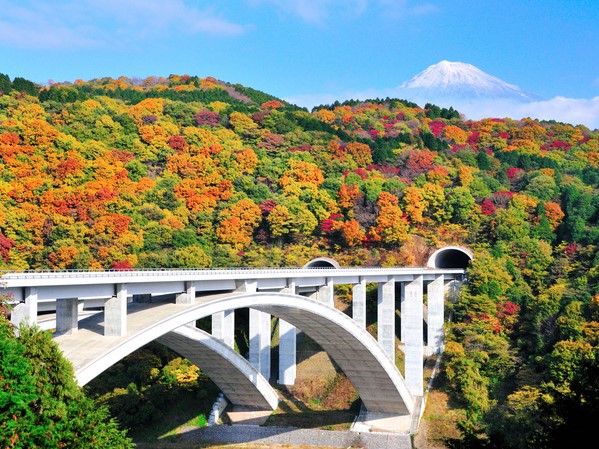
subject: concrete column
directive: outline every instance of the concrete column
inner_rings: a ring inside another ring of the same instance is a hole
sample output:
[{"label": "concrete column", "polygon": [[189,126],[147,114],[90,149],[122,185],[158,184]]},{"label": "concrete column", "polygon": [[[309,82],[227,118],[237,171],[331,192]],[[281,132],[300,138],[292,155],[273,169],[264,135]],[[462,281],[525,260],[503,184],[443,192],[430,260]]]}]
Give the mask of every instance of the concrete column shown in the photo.
[{"label": "concrete column", "polygon": [[28,315],[27,319],[29,324],[37,324],[38,306],[38,287],[29,287],[25,289],[25,304],[28,310]]},{"label": "concrete column", "polygon": [[231,348],[234,348],[235,344],[234,340],[235,320],[235,314],[234,310],[226,310],[228,311],[219,312],[212,315],[212,335],[216,338],[222,340],[225,344]]},{"label": "concrete column", "polygon": [[126,284],[116,284],[116,289],[115,296],[105,301],[104,308],[104,319],[105,323],[104,336],[123,336],[127,334],[127,288]]},{"label": "concrete column", "polygon": [[[289,323],[279,318],[279,376],[278,383],[284,385],[292,385],[295,383],[296,375],[296,328]],[[295,282],[291,279],[288,284],[287,288],[283,289],[281,293],[290,293],[295,294]]]},{"label": "concrete column", "polygon": [[[227,310],[229,311],[219,312],[212,315],[212,336],[221,340],[228,346],[234,349],[235,347],[235,310]],[[257,288],[257,280],[244,280],[242,281],[236,281],[236,292],[245,292],[249,293],[256,292]]]},{"label": "concrete column", "polygon": [[255,293],[257,290],[257,280],[243,280],[239,281],[240,280],[236,281],[236,291],[239,292]]},{"label": "concrete column", "polygon": [[378,292],[377,325],[378,329],[377,337],[379,344],[390,359],[395,362],[395,281],[392,277],[390,280],[378,284]]},{"label": "concrete column", "polygon": [[196,295],[196,286],[195,282],[191,281],[185,281],[185,292],[179,293],[176,297],[176,304],[194,304]]},{"label": "concrete column", "polygon": [[11,323],[18,327],[22,323],[32,325],[37,323],[38,305],[38,287],[26,287],[24,296],[25,302],[20,304],[15,305],[11,313]]},{"label": "concrete column", "polygon": [[56,304],[56,334],[60,335],[77,333],[78,329],[78,298],[69,298],[67,299],[57,299]]},{"label": "concrete column", "polygon": [[366,328],[366,282],[364,278],[360,278],[360,282],[353,285],[352,296],[352,317],[361,327]]},{"label": "concrete column", "polygon": [[405,378],[407,387],[414,396],[422,396],[423,394],[423,328],[423,280],[422,276],[418,276],[412,281],[405,284],[405,298],[402,304],[401,317],[402,315],[402,327],[404,330]]},{"label": "concrete column", "polygon": [[[271,356],[271,315],[254,309],[249,308],[249,361],[267,380],[270,378]],[[257,291],[257,280],[236,281],[236,290],[240,292],[247,292],[249,293]]]},{"label": "concrete column", "polygon": [[427,309],[427,355],[437,353],[442,349],[443,343],[444,304],[444,275],[441,274],[428,284],[427,289],[428,308]]},{"label": "concrete column", "polygon": [[403,312],[405,300],[405,283],[401,281],[400,286],[400,317],[401,321],[400,330],[400,340],[403,344],[405,341],[405,328],[403,318]]},{"label": "concrete column", "polygon": [[334,308],[334,284],[332,278],[326,278],[326,283],[318,288],[317,293],[316,299],[321,302],[333,308]]},{"label": "concrete column", "polygon": [[268,380],[271,374],[271,315],[254,309],[249,308],[249,362]]}]

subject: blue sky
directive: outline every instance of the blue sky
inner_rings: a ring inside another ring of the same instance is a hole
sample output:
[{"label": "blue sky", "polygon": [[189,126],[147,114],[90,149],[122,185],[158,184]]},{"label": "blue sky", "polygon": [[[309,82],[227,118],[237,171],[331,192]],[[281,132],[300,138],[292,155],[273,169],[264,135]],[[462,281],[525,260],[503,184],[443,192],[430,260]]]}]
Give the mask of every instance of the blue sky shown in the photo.
[{"label": "blue sky", "polygon": [[431,65],[443,60],[467,62],[492,75],[536,93],[546,99],[537,107],[560,120],[560,109],[568,109],[573,120],[599,128],[599,1],[595,0],[454,0],[450,1],[380,0],[15,0],[0,0],[0,72],[12,77],[21,76],[39,83],[122,76],[135,77],[181,75],[213,76],[225,81],[247,85],[308,107],[337,99],[381,96]]}]

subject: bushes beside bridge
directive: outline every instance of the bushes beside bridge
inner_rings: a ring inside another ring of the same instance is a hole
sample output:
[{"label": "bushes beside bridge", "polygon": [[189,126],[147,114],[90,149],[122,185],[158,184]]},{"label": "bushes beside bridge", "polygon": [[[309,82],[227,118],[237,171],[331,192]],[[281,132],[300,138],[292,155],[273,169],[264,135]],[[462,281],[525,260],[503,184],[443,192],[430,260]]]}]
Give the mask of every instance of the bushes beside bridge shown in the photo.
[{"label": "bushes beside bridge", "polygon": [[187,359],[182,358],[159,343],[150,343],[122,360],[88,384],[85,388],[86,393],[102,406],[107,406],[120,423],[129,430],[135,440],[151,438],[156,433],[168,433],[168,426],[172,425],[176,427],[202,415],[207,418],[219,390],[211,380]]},{"label": "bushes beside bridge", "polygon": [[57,448],[64,447],[70,448],[87,447],[97,449],[125,449],[134,447],[126,432],[120,429],[116,420],[110,417],[108,408],[104,406],[99,407],[81,391],[75,381],[72,367],[53,341],[49,332],[32,327],[21,327],[18,332],[4,316],[0,314],[0,447],[9,449]]}]

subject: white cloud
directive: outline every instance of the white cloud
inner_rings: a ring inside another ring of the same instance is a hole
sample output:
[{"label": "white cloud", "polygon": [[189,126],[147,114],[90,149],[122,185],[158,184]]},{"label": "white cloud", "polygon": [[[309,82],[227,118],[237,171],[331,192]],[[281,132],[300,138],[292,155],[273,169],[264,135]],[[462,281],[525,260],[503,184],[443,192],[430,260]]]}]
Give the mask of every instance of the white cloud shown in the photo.
[{"label": "white cloud", "polygon": [[[455,101],[445,104],[441,101],[432,101],[440,107],[453,107],[464,115],[466,119],[478,120],[483,118],[494,117],[502,118],[507,117],[517,120],[527,117],[540,120],[553,120],[574,125],[583,125],[592,130],[599,129],[599,96],[589,99],[558,97],[552,99],[526,103],[518,103],[510,101],[492,100],[469,101],[460,103]],[[369,90],[350,92],[296,95],[285,98],[285,100],[309,110],[315,106],[353,99],[362,100],[388,97],[393,98],[407,99],[415,102],[422,107],[428,101],[417,99],[406,98],[405,92],[398,89]]]},{"label": "white cloud", "polygon": [[166,2],[162,0],[85,0],[91,8],[96,8],[99,13],[111,19],[120,26],[126,25],[134,27],[133,31],[145,30],[146,32],[175,31],[179,33],[204,33],[229,36],[241,34],[245,31],[246,27],[231,22],[222,18],[211,8],[200,8],[189,6],[182,0],[170,0]]},{"label": "white cloud", "polygon": [[519,108],[523,117],[528,115],[533,118],[544,119],[552,119],[573,124],[573,125],[582,124],[591,129],[599,129],[599,97],[595,97],[591,99],[579,99],[560,97],[559,96],[550,100],[531,103],[523,105]]},{"label": "white cloud", "polygon": [[416,2],[405,0],[377,0],[373,2],[382,10],[382,16],[393,18],[398,18],[411,15],[424,15],[439,12],[439,8],[431,3],[418,1]]},{"label": "white cloud", "polygon": [[468,118],[475,120],[487,117],[507,117],[517,120],[526,117],[541,120],[553,120],[574,125],[583,125],[592,130],[599,129],[599,97],[589,99],[558,97],[552,99],[525,103],[489,100],[459,104],[453,104],[453,107]]},{"label": "white cloud", "polygon": [[69,0],[52,2],[41,0],[22,1],[18,4],[9,0],[0,0],[0,43],[18,47],[37,49],[107,47],[124,43],[132,43],[144,38],[162,36],[171,33],[195,34],[199,33],[222,36],[235,36],[245,32],[248,28],[220,17],[212,8],[200,8],[188,5],[182,0],[170,0],[166,2],[159,0]]},{"label": "white cloud", "polygon": [[386,18],[397,18],[409,15],[422,15],[439,11],[437,7],[427,2],[404,0],[248,0],[253,4],[270,4],[283,14],[294,15],[309,23],[322,24],[328,19],[332,17],[338,18],[340,15],[348,17],[358,17],[369,11]]},{"label": "white cloud", "polygon": [[306,22],[320,24],[330,17],[332,13],[336,15],[341,14],[361,15],[366,9],[371,0],[249,0],[253,4],[270,4],[283,14],[294,15],[299,17]]}]

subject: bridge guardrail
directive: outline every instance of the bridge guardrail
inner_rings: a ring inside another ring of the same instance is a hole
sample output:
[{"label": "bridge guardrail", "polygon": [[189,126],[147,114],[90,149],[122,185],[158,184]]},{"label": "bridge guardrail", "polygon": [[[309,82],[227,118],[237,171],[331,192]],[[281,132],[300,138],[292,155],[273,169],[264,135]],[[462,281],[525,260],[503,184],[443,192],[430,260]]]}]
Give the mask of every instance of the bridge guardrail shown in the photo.
[{"label": "bridge guardrail", "polygon": [[184,274],[246,274],[252,271],[262,274],[281,274],[287,272],[301,274],[312,274],[316,272],[324,272],[334,274],[340,274],[358,271],[371,274],[376,273],[384,274],[420,270],[434,272],[463,273],[464,269],[444,269],[424,267],[361,267],[345,267],[341,268],[319,267],[303,268],[297,267],[287,268],[265,267],[205,268],[197,269],[191,268],[135,269],[79,270],[75,269],[67,270],[0,270],[0,279],[38,278],[83,277],[132,276],[130,275],[145,276]]}]

